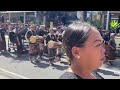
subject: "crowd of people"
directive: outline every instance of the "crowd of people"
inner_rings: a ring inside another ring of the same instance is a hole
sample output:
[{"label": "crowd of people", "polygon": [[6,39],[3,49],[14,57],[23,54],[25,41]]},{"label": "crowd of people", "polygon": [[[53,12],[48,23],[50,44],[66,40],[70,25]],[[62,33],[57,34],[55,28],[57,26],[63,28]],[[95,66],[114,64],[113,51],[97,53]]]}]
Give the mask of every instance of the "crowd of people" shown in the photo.
[{"label": "crowd of people", "polygon": [[[106,55],[106,61],[108,61],[108,60],[115,60],[116,59],[116,48],[117,48],[116,41],[115,41],[115,38],[117,36],[117,33],[116,34],[114,30],[109,30],[108,32],[107,30],[103,30],[101,31],[99,29],[101,36],[103,37],[104,40],[105,40],[105,49],[106,49],[105,55]],[[110,64],[112,64],[111,61]],[[111,32],[110,32],[111,31]],[[118,33],[119,34],[119,33]]]},{"label": "crowd of people", "polygon": [[[48,54],[49,58],[50,58],[49,61],[50,65],[53,65],[52,61],[55,59],[56,61],[56,59],[61,62],[61,59],[60,59],[62,55],[63,51],[61,50],[63,50],[62,45],[62,36],[63,30],[64,32],[63,26],[57,26],[56,28],[54,27],[46,28],[45,25],[37,25],[31,22],[30,25],[25,25],[21,23],[17,24],[9,24],[10,27],[9,30],[4,30],[6,29],[4,24],[1,24],[0,27],[1,27],[0,30],[0,35],[1,33],[0,38],[0,50],[4,50],[5,52],[7,51],[6,48],[7,48],[6,46],[6,42],[5,35],[8,34],[10,41],[10,43],[7,44],[10,44],[11,43],[15,46],[16,45],[17,47],[16,48],[17,52],[16,53],[18,57],[22,57],[21,56],[23,53],[23,49],[24,45],[23,40],[26,40],[28,42],[29,46],[29,52],[28,50],[29,56],[29,60],[33,63],[38,63],[40,60],[42,56],[42,55],[47,54]],[[50,48],[48,46],[49,41],[54,41],[53,43],[49,43],[54,45],[55,41],[56,42],[60,43],[61,48],[55,48],[55,46],[54,46]],[[33,42],[30,40],[34,39]],[[35,58],[38,57],[40,58]]]}]

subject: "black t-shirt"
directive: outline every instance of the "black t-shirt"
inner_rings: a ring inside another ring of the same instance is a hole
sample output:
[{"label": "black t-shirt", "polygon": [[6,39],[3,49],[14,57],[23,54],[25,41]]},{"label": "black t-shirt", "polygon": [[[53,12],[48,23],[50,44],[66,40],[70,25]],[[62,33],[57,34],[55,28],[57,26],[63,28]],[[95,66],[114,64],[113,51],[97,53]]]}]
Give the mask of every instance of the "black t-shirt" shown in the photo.
[{"label": "black t-shirt", "polygon": [[46,45],[51,39],[53,41],[57,41],[57,39],[55,35],[51,35],[49,33],[46,38]]},{"label": "black t-shirt", "polygon": [[74,73],[69,72],[66,72],[62,75],[61,75],[59,79],[84,79]]},{"label": "black t-shirt", "polygon": [[103,35],[103,39],[106,41],[109,41],[110,37],[109,39],[109,35]]},{"label": "black t-shirt", "polygon": [[2,40],[5,40],[5,29],[0,28],[0,31]]},{"label": "black t-shirt", "polygon": [[21,32],[20,34],[17,30],[15,34],[16,34],[16,37],[18,37],[20,43],[22,44],[22,37]]},{"label": "black t-shirt", "polygon": [[13,44],[14,43],[16,42],[16,34],[14,32],[10,32],[9,34],[10,40]]},{"label": "black t-shirt", "polygon": [[112,47],[116,49],[116,44],[114,39],[110,39],[109,42],[109,43]]},{"label": "black t-shirt", "polygon": [[22,35],[25,36],[26,32],[27,34],[28,29],[27,28],[23,30]]},{"label": "black t-shirt", "polygon": [[45,31],[43,31],[41,30],[36,33],[40,36],[44,36],[45,35]]}]

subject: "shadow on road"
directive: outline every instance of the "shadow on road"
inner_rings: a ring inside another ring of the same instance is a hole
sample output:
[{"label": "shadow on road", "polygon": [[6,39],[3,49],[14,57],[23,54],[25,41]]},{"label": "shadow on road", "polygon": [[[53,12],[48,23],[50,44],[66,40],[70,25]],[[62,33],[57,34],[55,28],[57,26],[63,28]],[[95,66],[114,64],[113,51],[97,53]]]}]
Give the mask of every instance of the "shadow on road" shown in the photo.
[{"label": "shadow on road", "polygon": [[62,61],[61,64],[68,65],[68,62],[66,62]]},{"label": "shadow on road", "polygon": [[119,76],[120,76],[120,75],[116,74],[113,72],[108,71],[99,69],[100,70],[96,70],[96,72],[100,73],[98,72],[105,74],[106,75]]},{"label": "shadow on road", "polygon": [[21,56],[19,57],[15,57],[14,60],[26,61],[29,61],[29,58],[26,56]]},{"label": "shadow on road", "polygon": [[113,64],[111,65],[108,63],[107,62],[105,67],[111,69],[116,68],[120,70],[120,60],[117,60],[111,63]]},{"label": "shadow on road", "polygon": [[54,64],[53,67],[58,70],[65,70],[69,67],[67,66],[63,66]]},{"label": "shadow on road", "polygon": [[12,53],[6,52],[1,52],[1,55],[5,56],[7,58],[11,58],[9,57],[14,58],[16,58],[10,54]]},{"label": "shadow on road", "polygon": [[33,67],[45,68],[49,67],[49,64],[45,63],[40,63],[42,62],[34,64],[37,65]]},{"label": "shadow on road", "polygon": [[[53,69],[62,70],[64,70],[68,68],[68,66],[64,66],[55,64],[52,66],[50,67],[53,67]],[[34,64],[37,65],[33,67],[45,68],[49,67],[50,65],[46,63],[40,63],[42,62]]]},{"label": "shadow on road", "polygon": [[[10,63],[18,62],[19,63],[23,61],[29,61],[29,55],[25,53],[25,54],[23,54],[20,57],[17,57],[17,55],[14,52],[9,53],[9,52],[3,52],[1,53],[4,56],[8,58],[10,58],[10,57],[13,58],[14,60],[11,61]],[[34,67],[39,67],[39,68],[46,68],[50,66],[48,62],[49,62],[49,57],[48,56],[43,56],[40,61],[40,63],[36,63]],[[59,65],[58,64],[57,65],[55,61],[53,61],[54,65],[52,66],[54,69],[58,69],[58,70],[64,70],[68,68],[68,66],[65,66],[69,64],[67,62],[62,61]],[[57,63],[58,63],[58,62]]]},{"label": "shadow on road", "polygon": [[[35,65],[37,65],[33,67],[35,67],[46,68],[50,66],[48,62],[49,60],[49,58],[48,57],[44,58],[46,57],[42,57],[42,60],[41,58],[40,63],[36,63]],[[64,66],[67,65],[68,65],[68,63],[63,61],[63,62],[58,65],[53,61],[54,65],[50,67],[53,67],[53,69],[62,70],[64,70],[68,68],[68,66]],[[64,65],[62,65],[63,63]],[[46,62],[43,62],[44,61]]]}]

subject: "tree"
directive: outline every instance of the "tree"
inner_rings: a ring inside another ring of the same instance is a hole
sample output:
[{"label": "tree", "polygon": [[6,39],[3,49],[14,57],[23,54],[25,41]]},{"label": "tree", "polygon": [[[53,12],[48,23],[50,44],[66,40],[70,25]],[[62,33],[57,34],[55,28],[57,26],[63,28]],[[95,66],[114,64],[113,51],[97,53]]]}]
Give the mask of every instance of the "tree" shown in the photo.
[{"label": "tree", "polygon": [[90,20],[89,23],[94,26],[98,28],[102,27],[101,26],[100,21],[96,20]]}]

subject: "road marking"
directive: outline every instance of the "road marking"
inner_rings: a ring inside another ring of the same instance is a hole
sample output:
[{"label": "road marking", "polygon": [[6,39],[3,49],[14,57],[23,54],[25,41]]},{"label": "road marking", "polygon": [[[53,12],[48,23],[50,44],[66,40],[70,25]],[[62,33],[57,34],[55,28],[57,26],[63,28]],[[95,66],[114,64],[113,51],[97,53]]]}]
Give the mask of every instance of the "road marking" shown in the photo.
[{"label": "road marking", "polygon": [[0,71],[6,72],[7,73],[18,77],[22,79],[30,79],[23,76],[17,74],[6,70],[1,68],[0,67]]},{"label": "road marking", "polygon": [[104,70],[116,73],[120,75],[120,71],[117,71],[105,68],[102,67],[99,69]]}]

